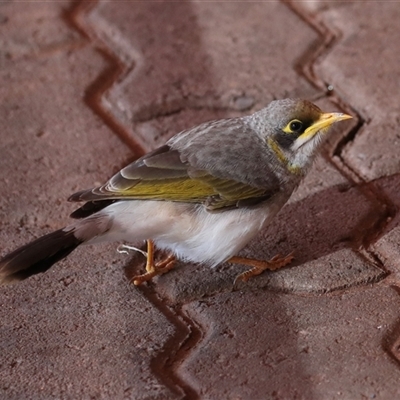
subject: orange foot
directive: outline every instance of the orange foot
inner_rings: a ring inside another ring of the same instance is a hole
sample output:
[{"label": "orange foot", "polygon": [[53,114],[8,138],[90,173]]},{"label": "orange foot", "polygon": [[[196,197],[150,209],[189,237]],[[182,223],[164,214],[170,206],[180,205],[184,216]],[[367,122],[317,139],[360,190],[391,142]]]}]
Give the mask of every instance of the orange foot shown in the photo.
[{"label": "orange foot", "polygon": [[293,258],[294,258],[292,253],[291,253],[285,257],[281,257],[279,254],[275,256],[269,261],[265,261],[240,257],[233,257],[226,261],[232,263],[237,263],[251,266],[252,268],[240,274],[235,278],[234,286],[239,279],[246,283],[251,277],[261,274],[264,270],[276,270],[285,266],[292,262]]},{"label": "orange foot", "polygon": [[163,274],[167,272],[173,268],[176,261],[175,257],[172,254],[163,260],[155,264],[154,261],[154,244],[152,240],[147,240],[147,252],[146,273],[139,275],[133,277],[131,281],[137,286],[152,279],[155,276]]}]

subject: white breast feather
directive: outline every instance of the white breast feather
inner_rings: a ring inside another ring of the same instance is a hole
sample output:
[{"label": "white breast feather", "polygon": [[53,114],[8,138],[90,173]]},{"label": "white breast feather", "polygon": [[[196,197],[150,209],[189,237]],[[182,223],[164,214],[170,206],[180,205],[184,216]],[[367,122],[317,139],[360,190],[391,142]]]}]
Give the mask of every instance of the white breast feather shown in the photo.
[{"label": "white breast feather", "polygon": [[195,262],[205,263],[211,266],[215,266],[236,254],[268,224],[286,201],[282,195],[280,200],[275,199],[273,208],[264,205],[249,209],[244,208],[212,213],[208,212],[203,206],[186,204],[175,202],[153,201],[121,201],[111,205],[100,212],[108,219],[112,219],[112,224],[109,230],[103,235],[93,239],[89,243],[104,241],[124,241],[135,243],[149,239],[153,240],[158,248],[171,251],[180,259]]}]

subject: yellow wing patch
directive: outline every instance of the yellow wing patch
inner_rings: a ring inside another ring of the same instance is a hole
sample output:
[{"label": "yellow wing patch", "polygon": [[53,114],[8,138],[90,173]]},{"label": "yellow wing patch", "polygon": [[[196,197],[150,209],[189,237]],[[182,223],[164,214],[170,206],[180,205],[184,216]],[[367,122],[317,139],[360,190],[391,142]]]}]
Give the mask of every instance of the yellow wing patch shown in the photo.
[{"label": "yellow wing patch", "polygon": [[193,202],[206,200],[205,199],[209,196],[217,193],[212,186],[202,181],[188,178],[184,179],[179,178],[177,179],[167,179],[160,181],[155,180],[149,181],[141,181],[130,188],[120,191],[109,191],[110,194],[121,198],[144,199],[164,200],[175,201]]}]

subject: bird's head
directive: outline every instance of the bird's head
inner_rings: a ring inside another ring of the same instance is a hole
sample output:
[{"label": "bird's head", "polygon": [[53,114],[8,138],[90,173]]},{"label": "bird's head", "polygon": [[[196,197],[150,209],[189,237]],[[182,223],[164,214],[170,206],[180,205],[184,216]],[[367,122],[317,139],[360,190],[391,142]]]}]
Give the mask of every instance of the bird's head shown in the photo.
[{"label": "bird's head", "polygon": [[267,125],[264,138],[270,148],[281,162],[286,164],[288,168],[295,172],[301,172],[311,164],[323,139],[324,135],[335,122],[352,118],[351,116],[343,113],[325,113],[318,107],[307,100],[291,99],[272,101],[266,108],[262,110],[264,122],[267,121]]}]

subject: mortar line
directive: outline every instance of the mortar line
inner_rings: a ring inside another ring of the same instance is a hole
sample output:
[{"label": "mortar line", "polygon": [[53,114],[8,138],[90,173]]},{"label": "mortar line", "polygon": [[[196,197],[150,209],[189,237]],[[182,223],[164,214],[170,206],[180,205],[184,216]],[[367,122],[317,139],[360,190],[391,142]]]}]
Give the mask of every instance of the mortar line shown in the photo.
[{"label": "mortar line", "polygon": [[[336,94],[328,89],[328,84],[315,73],[314,68],[315,63],[319,61],[330,52],[342,36],[340,32],[330,28],[320,19],[315,15],[310,16],[306,11],[291,0],[280,0],[285,5],[316,32],[320,38],[319,46],[315,50],[306,52],[298,62],[295,67],[298,74],[304,77],[313,85],[324,92],[326,97],[330,98],[332,102],[345,111],[356,114],[358,122],[355,127],[348,132],[338,143],[329,158],[329,162],[342,172],[352,183],[358,184],[364,181],[355,170],[346,164],[341,156],[341,151],[349,141],[353,140],[357,133],[364,124],[364,120],[361,116],[358,111],[345,102]],[[340,162],[335,161],[338,157]]]},{"label": "mortar line", "polygon": [[341,35],[340,32],[329,29],[323,22],[324,21],[317,19],[314,15],[314,18],[310,18],[309,14],[291,0],[280,0],[285,5],[302,20],[314,30],[319,36],[320,42],[318,48],[304,54],[295,67],[298,73],[303,76],[315,87],[324,91],[326,95],[330,95],[327,88],[329,86],[321,79],[317,75],[314,71],[314,64],[325,55],[326,55],[339,39]]},{"label": "mortar line", "polygon": [[[74,27],[98,49],[107,60],[111,66],[100,74],[87,90],[85,99],[88,104],[123,142],[139,156],[145,153],[144,148],[129,134],[129,130],[103,105],[102,101],[108,91],[118,82],[122,81],[135,66],[135,61],[128,56],[124,58],[130,62],[124,61],[111,49],[106,40],[102,39],[96,29],[87,22],[87,15],[100,4],[100,0],[90,2],[83,0],[70,10],[69,17]],[[186,355],[185,345],[194,346],[201,340],[202,334],[193,321],[182,313],[180,309],[174,312],[165,305],[165,301],[159,299],[158,295],[145,288],[140,288],[149,300],[176,328],[176,332],[166,343],[157,355],[150,360],[150,368],[158,379],[173,392],[179,395],[181,390],[187,399],[198,399],[199,397],[195,390],[176,373],[176,367]]]},{"label": "mortar line", "polygon": [[101,73],[89,87],[85,90],[85,101],[88,105],[119,138],[133,151],[136,156],[142,156],[145,152],[144,148],[137,142],[129,132],[129,129],[120,121],[103,105],[102,101],[106,94],[113,86],[117,81],[123,79],[134,66],[128,65],[117,55],[113,52],[87,20],[87,16],[100,4],[100,0],[87,1],[83,0],[72,7],[66,17],[76,30],[78,30],[88,41],[92,42],[95,49],[100,52],[110,65],[110,67]]},{"label": "mortar line", "polygon": [[[354,140],[356,136],[366,124],[365,120],[358,111],[353,109],[350,105],[343,101],[339,96],[335,95],[334,97],[338,105],[346,109],[350,109],[357,115],[358,121],[355,127],[346,134],[339,142],[329,158],[329,160],[341,173],[363,190],[365,196],[372,197],[385,208],[385,211],[375,224],[373,225],[363,239],[363,249],[357,251],[366,258],[374,261],[375,264],[383,270],[389,273],[381,282],[398,287],[391,271],[386,267],[384,262],[379,255],[370,246],[373,242],[385,229],[388,225],[391,217],[396,213],[396,208],[391,200],[379,192],[376,186],[373,182],[366,182],[364,178],[357,173],[351,166],[347,164],[342,155],[345,147]],[[330,36],[323,41],[326,45],[321,46],[309,60],[305,60],[306,66],[299,65],[301,74],[308,80],[316,86],[321,87],[322,79],[313,80],[316,75],[313,68],[315,63],[330,52],[334,46],[339,40],[340,36],[334,36],[334,32],[328,28],[326,24],[321,20],[317,20],[316,16],[311,16],[301,8],[294,5],[291,0],[280,0],[285,4],[323,37],[326,31]],[[394,352],[393,347],[396,342],[392,341],[392,347],[385,347],[387,353],[398,361],[399,359]]]},{"label": "mortar line", "polygon": [[[327,26],[325,22],[315,14],[311,15],[292,0],[281,0],[281,2],[294,12],[300,18],[319,34],[321,42],[317,49],[307,55],[300,60],[297,67],[299,74],[304,76],[309,82],[318,88],[324,90],[327,96],[342,109],[346,111],[351,110],[352,113],[356,114],[358,122],[338,143],[328,159],[328,161],[338,169],[347,179],[358,187],[368,197],[373,197],[378,203],[382,204],[384,211],[381,216],[371,230],[374,231],[370,234],[365,235],[363,242],[364,250],[375,260],[380,260],[380,265],[384,265],[379,256],[372,250],[367,248],[373,239],[380,235],[384,230],[388,223],[388,219],[393,215],[395,208],[394,204],[385,196],[380,193],[372,182],[368,182],[356,171],[351,166],[347,164],[342,155],[343,149],[351,142],[365,125],[366,122],[359,112],[335,93],[331,93],[328,89],[328,85],[314,72],[314,65],[329,53],[342,37],[342,33],[339,31]],[[380,232],[375,234],[374,227]]]},{"label": "mortar line", "polygon": [[153,372],[167,387],[176,389],[177,386],[183,392],[185,400],[198,400],[200,397],[196,390],[181,377],[178,371],[179,367],[182,363],[198,344],[202,342],[204,334],[198,325],[187,315],[182,310],[181,304],[171,305],[167,300],[159,295],[154,288],[154,284],[150,283],[146,286],[137,287],[165,317],[175,326],[177,331],[165,344],[162,349],[151,361],[151,368]]}]

